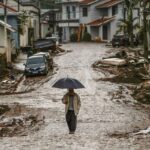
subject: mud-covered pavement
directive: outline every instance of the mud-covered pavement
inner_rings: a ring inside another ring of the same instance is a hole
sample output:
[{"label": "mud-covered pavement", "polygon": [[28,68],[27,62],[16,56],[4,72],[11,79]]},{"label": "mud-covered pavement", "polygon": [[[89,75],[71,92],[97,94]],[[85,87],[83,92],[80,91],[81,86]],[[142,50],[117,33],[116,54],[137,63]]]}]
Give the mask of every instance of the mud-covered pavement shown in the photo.
[{"label": "mud-covered pavement", "polygon": [[[135,135],[139,130],[147,128],[150,124],[150,113],[149,108],[137,104],[130,95],[130,91],[122,85],[112,83],[105,81],[101,81],[97,82],[97,79],[107,76],[105,72],[97,72],[92,69],[91,65],[101,57],[106,56],[109,49],[104,46],[105,45],[81,43],[82,44],[67,44],[62,47],[73,50],[72,52],[61,56],[57,56],[54,61],[58,66],[59,69],[55,75],[36,90],[29,93],[14,95],[0,96],[0,104],[9,104],[18,103],[31,109],[35,109],[44,116],[44,120],[45,124],[37,132],[30,132],[25,136],[4,137],[0,139],[1,146],[0,149],[15,150],[30,150],[34,149],[39,150],[55,150],[59,149],[64,150],[132,150],[150,150],[150,134],[145,135]],[[75,135],[69,135],[65,119],[64,110],[64,106],[61,102],[61,99],[66,90],[62,90],[51,88],[52,84],[58,79],[67,76],[77,78],[84,84],[86,88],[81,90],[75,90],[81,96],[82,104],[78,119],[77,131]],[[121,92],[119,97],[116,93],[120,92]]]}]

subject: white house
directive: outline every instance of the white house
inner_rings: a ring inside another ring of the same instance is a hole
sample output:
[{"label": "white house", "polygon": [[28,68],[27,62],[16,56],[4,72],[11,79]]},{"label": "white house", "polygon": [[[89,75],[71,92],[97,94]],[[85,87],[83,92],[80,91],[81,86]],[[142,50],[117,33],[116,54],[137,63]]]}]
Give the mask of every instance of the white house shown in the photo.
[{"label": "white house", "polygon": [[79,27],[80,23],[80,11],[79,6],[80,8],[80,3],[78,3],[82,0],[57,0],[56,3],[60,3],[61,5],[61,9],[62,9],[60,14],[61,16],[61,20],[60,18],[58,25],[60,29],[61,27],[62,31],[62,41],[69,41],[70,39],[70,35],[75,32],[78,32]]},{"label": "white house", "polygon": [[39,37],[40,39],[40,25],[39,10],[36,6],[29,4],[25,3],[21,5],[20,8],[21,13],[22,11],[26,12],[27,19],[25,25],[22,26],[23,30],[23,34],[20,37],[20,44],[22,47],[30,45],[32,45],[32,43],[33,41],[38,39]]},{"label": "white house", "polygon": [[96,38],[98,38],[104,41],[107,41],[111,40],[117,29],[117,22],[122,16],[123,18],[123,9],[122,0],[62,0],[57,2],[61,3],[62,9],[62,18],[60,22],[59,23],[59,27],[63,27],[63,40],[69,41],[69,35],[74,32],[78,32],[80,35],[83,25],[86,26],[88,31],[91,35],[93,40]]},{"label": "white house", "polygon": [[121,18],[123,18],[123,9],[122,0],[94,0],[89,2],[89,0],[85,0],[80,3],[81,7],[80,7],[82,14],[81,12],[80,22],[87,25],[88,32],[91,34],[93,40],[98,38],[99,39],[103,41],[110,41],[115,33],[116,33],[118,20]]}]

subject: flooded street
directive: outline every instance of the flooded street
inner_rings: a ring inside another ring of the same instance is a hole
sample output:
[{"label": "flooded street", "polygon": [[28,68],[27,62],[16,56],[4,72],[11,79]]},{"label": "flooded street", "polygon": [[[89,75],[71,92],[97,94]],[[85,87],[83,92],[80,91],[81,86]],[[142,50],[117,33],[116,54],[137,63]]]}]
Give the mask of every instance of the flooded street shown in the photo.
[{"label": "flooded street", "polygon": [[[0,104],[9,104],[18,103],[32,109],[37,109],[45,118],[45,124],[37,131],[29,133],[25,136],[3,137],[0,138],[0,144],[1,142],[0,150],[5,150],[3,149],[12,150],[62,150],[150,150],[150,134],[144,135],[133,135],[137,132],[150,126],[150,113],[149,109],[144,108],[137,104],[130,95],[130,91],[123,85],[116,84],[105,81],[101,81],[97,82],[97,79],[105,77],[105,72],[97,72],[90,66],[96,61],[101,58],[106,56],[110,49],[105,47],[103,44],[89,43],[82,43],[76,44],[67,44],[63,45],[64,49],[72,51],[63,55],[57,56],[54,60],[58,67],[57,73],[53,75],[50,79],[34,91],[29,93],[13,95],[6,95],[0,96]],[[77,130],[75,135],[68,134],[68,129],[65,120],[64,106],[60,101],[66,90],[56,89],[51,87],[56,80],[63,77],[68,77],[66,76],[75,78],[81,81],[86,88],[75,91],[81,96],[81,109],[78,118]],[[121,88],[122,88],[124,96],[121,98],[112,99],[112,96]]]}]

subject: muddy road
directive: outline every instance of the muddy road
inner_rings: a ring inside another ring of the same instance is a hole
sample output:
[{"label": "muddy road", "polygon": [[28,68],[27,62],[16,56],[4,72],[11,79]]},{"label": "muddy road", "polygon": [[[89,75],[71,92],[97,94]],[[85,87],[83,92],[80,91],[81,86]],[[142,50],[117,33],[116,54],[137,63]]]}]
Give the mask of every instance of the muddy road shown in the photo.
[{"label": "muddy road", "polygon": [[[30,150],[34,149],[39,150],[111,150],[150,150],[150,134],[144,135],[141,134],[137,135],[133,134],[140,130],[147,128],[150,124],[150,113],[149,108],[138,105],[134,99],[130,96],[130,92],[124,85],[116,84],[105,81],[101,81],[97,82],[97,79],[105,77],[106,73],[102,71],[97,72],[92,69],[91,66],[96,60],[107,55],[110,49],[101,44],[89,44],[81,43],[79,44],[69,44],[63,45],[63,48],[74,51],[60,56],[55,57],[55,63],[59,66],[56,74],[36,90],[29,93],[4,96],[0,96],[0,104],[9,104],[18,103],[31,109],[37,110],[45,119],[45,123],[38,131],[29,133],[25,136],[4,137],[0,139],[1,146],[0,147],[1,150],[7,149],[8,150]],[[77,130],[75,135],[69,135],[65,120],[64,107],[60,100],[66,91],[67,90],[62,90],[51,88],[52,84],[58,79],[65,76],[76,78],[80,80],[84,84],[86,88],[81,90],[75,90],[81,97],[81,109],[78,118]],[[115,94],[121,91],[121,96]]]}]

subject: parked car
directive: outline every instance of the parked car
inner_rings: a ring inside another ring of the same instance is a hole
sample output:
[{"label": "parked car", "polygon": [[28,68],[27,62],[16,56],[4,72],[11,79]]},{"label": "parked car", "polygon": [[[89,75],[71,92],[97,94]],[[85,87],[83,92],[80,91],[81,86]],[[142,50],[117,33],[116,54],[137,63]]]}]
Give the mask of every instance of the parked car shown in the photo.
[{"label": "parked car", "polygon": [[39,55],[46,57],[46,58],[48,62],[49,67],[52,69],[53,67],[53,59],[52,55],[48,52],[40,52],[33,55],[36,56],[41,56]]},{"label": "parked car", "polygon": [[114,35],[112,41],[112,46],[114,47],[127,46],[128,46],[130,42],[129,43],[129,39],[128,36],[121,34],[117,35]]},{"label": "parked car", "polygon": [[38,56],[34,56],[28,57],[25,65],[25,73],[24,71],[25,76],[29,76],[40,75],[46,75],[48,72],[48,64],[47,60],[45,56],[40,55]]},{"label": "parked car", "polygon": [[[115,47],[125,46],[129,46],[130,45],[130,41],[128,35],[120,34],[116,35],[114,35],[112,41],[112,46]],[[133,44],[136,46],[138,46],[139,43],[138,40],[134,34],[133,39]]]}]

